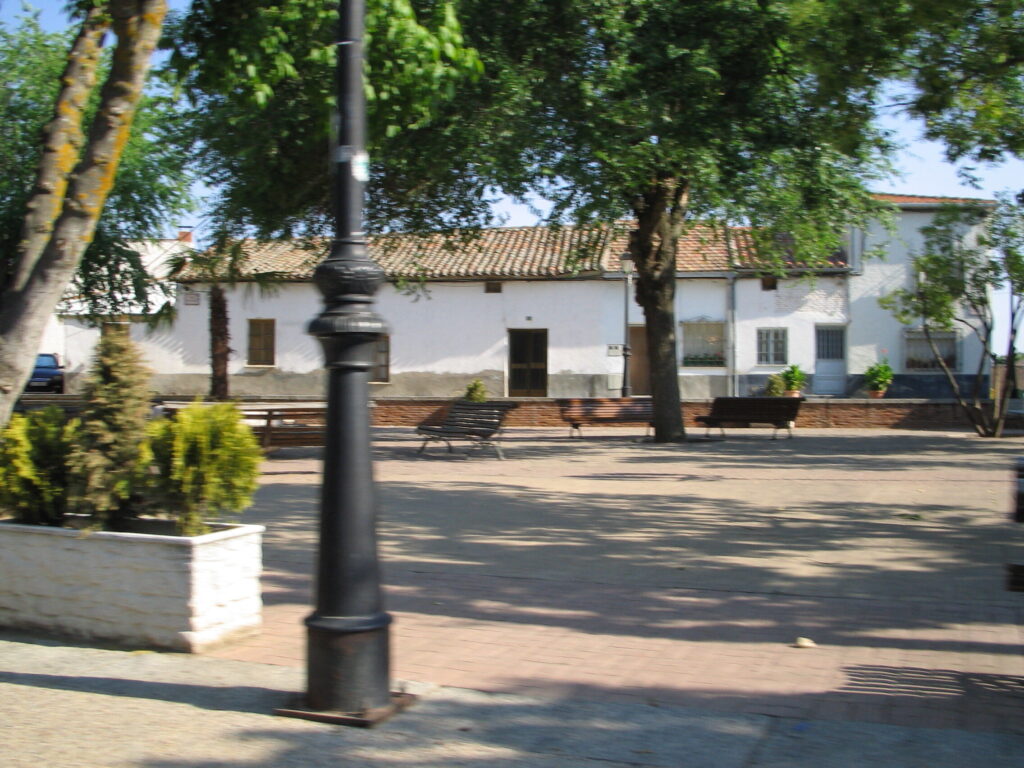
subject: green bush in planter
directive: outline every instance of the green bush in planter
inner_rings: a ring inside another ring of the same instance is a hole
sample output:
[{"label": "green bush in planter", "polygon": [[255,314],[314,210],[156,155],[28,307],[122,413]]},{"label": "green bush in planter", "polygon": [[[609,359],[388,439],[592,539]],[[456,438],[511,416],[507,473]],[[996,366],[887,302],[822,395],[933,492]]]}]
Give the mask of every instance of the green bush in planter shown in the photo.
[{"label": "green bush in planter", "polygon": [[175,419],[159,419],[150,424],[149,433],[155,471],[151,474],[152,502],[160,511],[176,519],[178,532],[189,537],[209,531],[204,522],[226,513],[239,513],[249,505],[256,489],[262,452],[252,431],[233,404],[222,403],[205,406],[197,402],[177,413]]},{"label": "green bush in planter", "polygon": [[77,419],[68,420],[62,410],[53,405],[45,409],[13,416],[7,427],[0,436],[0,507],[14,513],[17,522],[31,525],[62,526],[68,507],[68,457],[76,439],[79,423]]},{"label": "green bush in planter", "polygon": [[125,330],[103,333],[83,388],[85,403],[80,415],[80,425],[74,447],[69,456],[72,511],[88,515],[96,526],[109,530],[127,530],[129,520],[144,511],[143,489],[146,483],[150,457],[146,428],[151,409],[148,371],[142,363],[141,356]]},{"label": "green bush in planter", "polygon": [[486,388],[481,379],[478,378],[471,381],[466,390],[464,397],[467,401],[474,402],[487,402],[488,398]]}]

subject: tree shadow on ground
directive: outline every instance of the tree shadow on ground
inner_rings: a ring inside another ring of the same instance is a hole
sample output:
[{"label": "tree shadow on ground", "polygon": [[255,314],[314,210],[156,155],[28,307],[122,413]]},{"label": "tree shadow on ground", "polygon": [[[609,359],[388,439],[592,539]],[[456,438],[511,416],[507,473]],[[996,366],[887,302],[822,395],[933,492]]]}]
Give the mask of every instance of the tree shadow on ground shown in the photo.
[{"label": "tree shadow on ground", "polygon": [[[820,642],[876,647],[1018,653],[1020,648],[1000,642],[949,634],[928,639],[900,637],[900,632],[955,624],[1012,625],[1020,621],[1020,601],[1002,591],[1002,530],[973,522],[972,514],[956,506],[814,501],[783,511],[731,498],[723,515],[721,499],[696,493],[648,494],[626,506],[620,495],[546,490],[509,483],[447,482],[434,484],[382,483],[380,534],[391,610],[477,620],[538,624],[591,632],[684,640],[748,643],[777,642],[811,632]],[[280,483],[261,506],[270,512],[251,521],[270,524],[265,543],[267,603],[308,603],[315,541],[313,487]]]}]

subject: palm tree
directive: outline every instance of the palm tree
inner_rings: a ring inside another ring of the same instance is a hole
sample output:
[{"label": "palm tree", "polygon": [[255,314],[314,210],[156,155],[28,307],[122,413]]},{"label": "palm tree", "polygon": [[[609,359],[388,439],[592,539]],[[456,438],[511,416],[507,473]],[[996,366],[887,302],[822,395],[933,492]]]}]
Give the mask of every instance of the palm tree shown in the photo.
[{"label": "palm tree", "polygon": [[169,263],[169,277],[183,281],[204,283],[210,285],[209,300],[209,327],[211,372],[209,398],[216,401],[223,401],[229,399],[228,361],[231,353],[227,298],[225,290],[242,282],[254,284],[264,296],[272,294],[283,277],[282,273],[275,271],[252,271],[249,267],[246,245],[252,242],[216,237],[214,245],[204,251],[196,251],[174,257]]}]

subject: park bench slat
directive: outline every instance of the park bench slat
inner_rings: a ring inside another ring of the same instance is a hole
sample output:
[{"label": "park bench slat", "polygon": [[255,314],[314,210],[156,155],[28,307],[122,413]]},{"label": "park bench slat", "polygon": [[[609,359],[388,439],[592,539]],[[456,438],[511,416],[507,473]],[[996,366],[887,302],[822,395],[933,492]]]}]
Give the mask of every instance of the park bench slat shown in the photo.
[{"label": "park bench slat", "polygon": [[509,411],[518,406],[514,402],[473,402],[465,400],[458,400],[451,405],[442,422],[438,424],[421,423],[415,431],[425,438],[418,452],[423,452],[430,441],[444,441],[448,446],[449,452],[453,452],[452,440],[461,438],[475,442],[480,447],[487,445],[494,447],[499,458],[505,459],[499,441],[504,421]]},{"label": "park bench slat", "polygon": [[605,423],[646,423],[648,435],[653,424],[653,401],[649,398],[623,398],[621,399],[569,399],[560,402],[561,418],[570,425],[570,438],[575,435],[582,438],[581,426]]},{"label": "park bench slat", "polygon": [[767,424],[774,427],[772,439],[776,439],[778,429],[787,428],[788,435],[792,439],[792,427],[797,417],[803,398],[791,397],[718,397],[713,400],[710,414],[696,417],[696,421],[705,425],[709,435],[711,427],[718,426],[724,437],[724,425],[745,427],[749,427],[753,424]]}]

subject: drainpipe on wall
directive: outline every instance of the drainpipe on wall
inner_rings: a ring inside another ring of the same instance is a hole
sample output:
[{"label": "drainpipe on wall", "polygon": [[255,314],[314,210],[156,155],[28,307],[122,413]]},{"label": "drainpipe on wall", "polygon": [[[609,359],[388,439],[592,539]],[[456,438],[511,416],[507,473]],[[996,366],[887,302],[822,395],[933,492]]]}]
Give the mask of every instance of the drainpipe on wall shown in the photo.
[{"label": "drainpipe on wall", "polygon": [[736,364],[736,274],[729,276],[728,304],[727,308],[728,342],[727,361],[728,395],[733,396],[738,396],[738,376]]}]

